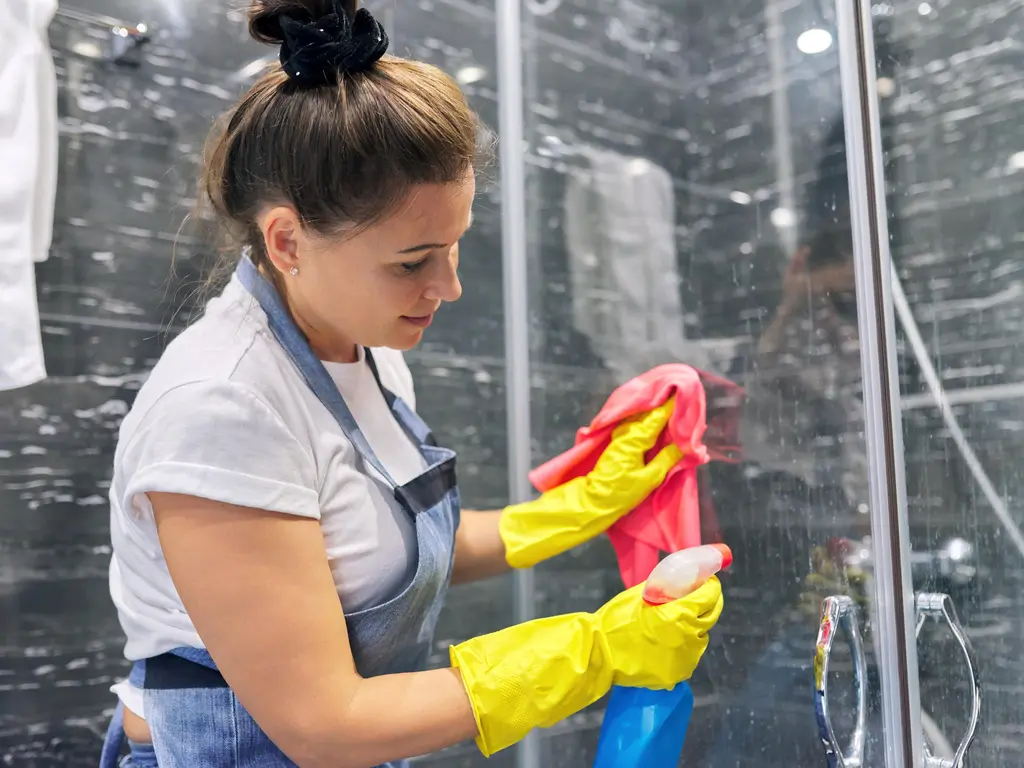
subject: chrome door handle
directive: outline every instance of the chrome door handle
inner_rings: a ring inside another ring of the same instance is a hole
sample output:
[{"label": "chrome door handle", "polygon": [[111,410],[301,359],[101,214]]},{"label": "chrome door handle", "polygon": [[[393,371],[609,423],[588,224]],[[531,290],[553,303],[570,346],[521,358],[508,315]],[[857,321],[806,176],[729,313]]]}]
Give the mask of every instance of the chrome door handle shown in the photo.
[{"label": "chrome door handle", "polygon": [[[821,614],[814,661],[815,691],[815,711],[820,739],[825,750],[829,768],[859,768],[863,765],[866,734],[867,704],[867,680],[865,655],[859,623],[859,614],[855,600],[846,596],[829,596],[822,601]],[[836,632],[841,628],[845,629],[849,638],[853,660],[853,672],[856,689],[856,723],[845,751],[839,746],[830,719],[827,695],[829,661]]]},{"label": "chrome door handle", "polygon": [[958,619],[952,600],[949,595],[938,593],[917,593],[915,597],[918,636],[927,618],[944,619],[961,648],[968,669],[971,686],[971,709],[967,730],[952,759],[932,756],[925,744],[925,762],[927,768],[963,768],[963,760],[975,737],[981,710],[981,684],[978,664],[973,648]]}]

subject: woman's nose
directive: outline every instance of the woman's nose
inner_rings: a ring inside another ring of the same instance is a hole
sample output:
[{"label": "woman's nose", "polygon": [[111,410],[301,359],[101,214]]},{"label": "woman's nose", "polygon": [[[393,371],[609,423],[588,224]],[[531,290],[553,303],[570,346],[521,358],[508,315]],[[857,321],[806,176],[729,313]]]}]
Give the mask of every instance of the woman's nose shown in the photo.
[{"label": "woman's nose", "polygon": [[438,300],[446,302],[455,302],[462,296],[462,287],[458,275],[458,250],[453,248],[453,252],[448,259],[444,261],[425,292],[425,297],[432,300]]}]

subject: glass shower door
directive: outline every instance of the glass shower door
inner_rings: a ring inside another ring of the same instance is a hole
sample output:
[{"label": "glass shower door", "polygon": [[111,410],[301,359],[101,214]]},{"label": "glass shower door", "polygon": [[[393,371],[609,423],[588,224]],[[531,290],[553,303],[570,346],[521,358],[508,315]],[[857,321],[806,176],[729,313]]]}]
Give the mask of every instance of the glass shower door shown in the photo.
[{"label": "glass shower door", "polygon": [[[944,620],[923,622],[918,633],[918,687],[925,744],[935,764],[956,765],[984,768],[1024,764],[1024,742],[1020,726],[1024,712],[1024,553],[1024,477],[1019,456],[1024,448],[1024,345],[1020,331],[1024,314],[1024,196],[1024,153],[1019,130],[1024,113],[1021,36],[1024,25],[1024,2],[922,2],[898,1],[876,5],[877,103],[885,162],[884,179],[889,207],[892,263],[891,294],[899,368],[913,585],[915,592],[948,595],[939,605],[934,598],[917,599],[926,612],[939,616],[953,607],[963,626],[962,637]],[[974,646],[976,664],[967,664],[964,646]]]},{"label": "glass shower door", "polygon": [[[855,248],[871,248],[853,218],[869,194],[859,187],[851,205],[851,176],[864,173],[865,157],[848,158],[846,109],[860,94],[861,77],[841,75],[834,10],[829,2],[720,0],[703,6],[666,0],[642,4],[618,0],[526,0],[521,4],[529,354],[531,464],[565,450],[617,385],[661,363],[685,363],[702,371],[708,405],[710,461],[699,478],[702,539],[729,543],[737,559],[723,578],[727,607],[692,683],[697,698],[682,764],[715,768],[826,765],[813,694],[816,641],[831,642],[827,671],[829,723],[850,764],[905,768],[888,744],[902,742],[907,724],[883,708],[883,687],[898,689],[917,668],[909,649],[893,658],[892,630],[901,626],[904,640],[914,632],[909,575],[900,587],[905,603],[902,617],[878,584],[902,573],[905,531],[891,524],[902,481],[892,448],[892,419],[871,410],[875,391],[891,367],[863,342],[859,319],[877,308],[874,283],[857,276]],[[538,567],[532,585],[536,615],[595,608],[622,587],[613,553],[603,540]],[[520,766],[591,766],[603,713],[601,703],[547,732],[520,754]],[[822,599],[835,595],[835,635],[820,636]],[[881,579],[874,542],[897,542]]]}]

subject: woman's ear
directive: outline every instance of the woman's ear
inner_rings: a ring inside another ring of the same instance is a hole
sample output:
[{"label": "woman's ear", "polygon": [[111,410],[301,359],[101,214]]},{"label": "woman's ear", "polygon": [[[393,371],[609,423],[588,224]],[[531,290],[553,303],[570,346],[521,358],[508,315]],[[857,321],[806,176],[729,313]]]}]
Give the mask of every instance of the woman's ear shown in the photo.
[{"label": "woman's ear", "polygon": [[287,274],[299,267],[299,243],[302,237],[302,228],[296,211],[288,206],[278,206],[268,210],[262,214],[258,223],[263,236],[267,255],[274,268],[282,274]]}]

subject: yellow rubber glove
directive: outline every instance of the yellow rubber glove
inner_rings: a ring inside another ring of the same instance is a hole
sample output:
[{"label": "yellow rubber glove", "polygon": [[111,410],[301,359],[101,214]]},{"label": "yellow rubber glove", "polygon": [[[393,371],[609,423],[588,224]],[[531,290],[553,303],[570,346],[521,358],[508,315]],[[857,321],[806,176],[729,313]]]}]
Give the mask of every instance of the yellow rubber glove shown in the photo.
[{"label": "yellow rubber glove", "polygon": [[526,568],[566,551],[601,534],[643,501],[662,483],[670,469],[680,460],[682,453],[676,445],[668,445],[649,463],[645,463],[645,454],[653,447],[672,414],[673,399],[649,413],[622,423],[613,431],[613,438],[591,472],[546,492],[537,499],[505,508],[499,522],[499,531],[506,548],[506,560],[513,568]]},{"label": "yellow rubber glove", "polygon": [[476,743],[486,757],[517,742],[535,727],[549,727],[600,699],[614,685],[667,689],[690,677],[708,644],[707,634],[719,618],[723,605],[721,586],[715,577],[686,597],[657,607],[642,601],[642,584],[619,595],[593,614],[580,613],[535,620],[450,647],[451,666],[459,669],[476,717],[479,734]]}]

